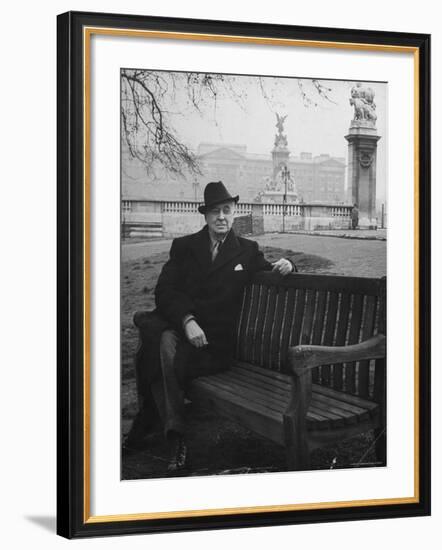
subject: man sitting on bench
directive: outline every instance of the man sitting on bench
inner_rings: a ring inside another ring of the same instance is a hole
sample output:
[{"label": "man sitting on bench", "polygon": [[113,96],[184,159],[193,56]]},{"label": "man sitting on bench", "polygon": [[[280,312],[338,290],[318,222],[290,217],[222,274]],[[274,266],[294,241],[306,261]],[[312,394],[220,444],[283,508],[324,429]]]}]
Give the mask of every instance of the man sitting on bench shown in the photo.
[{"label": "man sitting on bench", "polygon": [[221,181],[208,183],[204,192],[204,205],[199,207],[199,212],[205,216],[206,224],[199,232],[173,240],[169,259],[163,267],[155,291],[156,311],[165,322],[160,338],[159,363],[161,375],[151,383],[150,392],[156,404],[147,404],[149,418],[146,424],[146,410],[140,411],[138,418],[144,417],[144,424],[136,419],[124,444],[126,450],[136,447],[138,440],[152,428],[159,416],[164,424],[164,433],[170,445],[169,472],[185,469],[187,450],[184,435],[184,398],[185,384],[196,377],[215,373],[229,368],[233,353],[235,320],[238,313],[243,288],[255,272],[265,270],[274,270],[284,276],[297,269],[289,260],[283,258],[273,263],[267,262],[255,241],[236,236],[232,228],[238,196],[231,196]]}]

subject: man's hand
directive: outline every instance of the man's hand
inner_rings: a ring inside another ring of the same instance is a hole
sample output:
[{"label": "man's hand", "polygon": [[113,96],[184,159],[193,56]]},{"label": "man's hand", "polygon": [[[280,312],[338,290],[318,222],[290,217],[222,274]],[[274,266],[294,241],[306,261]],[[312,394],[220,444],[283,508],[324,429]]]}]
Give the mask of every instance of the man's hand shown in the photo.
[{"label": "man's hand", "polygon": [[284,258],[282,258],[276,262],[272,263],[273,267],[272,271],[276,271],[280,273],[280,274],[284,276],[292,272],[293,270],[293,264],[288,260]]},{"label": "man's hand", "polygon": [[185,323],[184,327],[184,331],[187,338],[191,344],[197,348],[201,348],[209,344],[208,343],[204,332],[198,324],[195,319],[191,319]]}]

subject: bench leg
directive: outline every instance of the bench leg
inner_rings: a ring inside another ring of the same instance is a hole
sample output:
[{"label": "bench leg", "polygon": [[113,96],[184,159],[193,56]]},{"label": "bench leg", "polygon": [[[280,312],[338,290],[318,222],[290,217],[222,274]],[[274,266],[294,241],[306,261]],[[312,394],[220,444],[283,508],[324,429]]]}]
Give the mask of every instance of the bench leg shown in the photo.
[{"label": "bench leg", "polygon": [[376,443],[375,442],[376,457],[377,461],[381,463],[382,465],[386,466],[386,431],[384,427],[381,427],[374,430],[374,435]]},{"label": "bench leg", "polygon": [[310,455],[306,427],[302,425],[305,422],[299,422],[297,419],[297,415],[284,415],[284,432],[287,460],[287,465],[289,470],[308,470],[310,467]]}]

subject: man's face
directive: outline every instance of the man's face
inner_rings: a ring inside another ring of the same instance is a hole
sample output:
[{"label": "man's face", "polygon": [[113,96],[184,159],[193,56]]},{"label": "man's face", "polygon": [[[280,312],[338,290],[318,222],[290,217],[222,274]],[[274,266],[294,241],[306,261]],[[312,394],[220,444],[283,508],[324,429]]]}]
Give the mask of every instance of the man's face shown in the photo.
[{"label": "man's face", "polygon": [[221,236],[226,235],[231,228],[233,223],[235,210],[235,205],[234,201],[225,201],[227,202],[220,203],[209,209],[205,214],[205,218],[210,232],[216,235]]}]

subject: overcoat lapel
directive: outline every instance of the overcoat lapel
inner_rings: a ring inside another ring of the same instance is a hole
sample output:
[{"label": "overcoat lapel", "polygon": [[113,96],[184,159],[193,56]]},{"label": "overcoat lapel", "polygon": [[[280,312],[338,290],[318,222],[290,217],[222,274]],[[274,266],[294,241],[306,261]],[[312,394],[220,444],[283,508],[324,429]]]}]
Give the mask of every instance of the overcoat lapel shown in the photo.
[{"label": "overcoat lapel", "polygon": [[232,259],[240,254],[242,250],[239,242],[233,230],[230,230],[228,235],[224,242],[221,246],[218,254],[215,259],[210,268],[209,273],[216,271]]},{"label": "overcoat lapel", "polygon": [[200,231],[193,235],[191,243],[191,247],[194,255],[200,265],[201,269],[206,273],[210,269],[212,261],[210,251],[210,240],[207,226],[204,226]]}]

